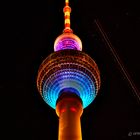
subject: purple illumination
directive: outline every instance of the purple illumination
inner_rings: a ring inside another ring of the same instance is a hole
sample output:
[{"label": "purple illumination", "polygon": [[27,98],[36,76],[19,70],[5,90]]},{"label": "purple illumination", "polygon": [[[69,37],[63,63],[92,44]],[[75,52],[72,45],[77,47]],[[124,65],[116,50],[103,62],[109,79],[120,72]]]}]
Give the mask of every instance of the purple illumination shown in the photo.
[{"label": "purple illumination", "polygon": [[70,49],[82,51],[82,43],[79,37],[74,34],[70,33],[65,33],[61,35],[55,40],[54,47],[54,51],[65,50],[66,49]]},{"label": "purple illumination", "polygon": [[71,38],[64,38],[57,43],[55,49],[56,47],[56,51],[67,49],[80,50],[80,49],[79,45],[77,41]]}]

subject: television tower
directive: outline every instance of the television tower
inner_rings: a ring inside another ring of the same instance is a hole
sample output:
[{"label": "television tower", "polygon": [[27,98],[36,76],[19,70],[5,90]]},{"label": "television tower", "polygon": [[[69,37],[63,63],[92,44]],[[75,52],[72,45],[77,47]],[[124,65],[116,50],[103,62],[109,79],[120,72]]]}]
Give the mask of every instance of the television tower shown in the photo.
[{"label": "television tower", "polygon": [[82,43],[79,37],[75,35],[70,27],[70,17],[71,9],[69,5],[69,0],[65,0],[65,6],[63,10],[64,11],[65,27],[62,34],[55,39],[54,46],[54,52],[49,55],[42,63],[39,68],[38,72],[37,81],[37,87],[42,97],[47,104],[56,110],[56,114],[58,115],[59,119],[59,125],[58,140],[82,140],[82,138],[80,118],[83,112],[83,109],[87,107],[94,99],[97,94],[100,87],[100,74],[97,65],[93,59],[89,56],[86,53],[82,52]]}]

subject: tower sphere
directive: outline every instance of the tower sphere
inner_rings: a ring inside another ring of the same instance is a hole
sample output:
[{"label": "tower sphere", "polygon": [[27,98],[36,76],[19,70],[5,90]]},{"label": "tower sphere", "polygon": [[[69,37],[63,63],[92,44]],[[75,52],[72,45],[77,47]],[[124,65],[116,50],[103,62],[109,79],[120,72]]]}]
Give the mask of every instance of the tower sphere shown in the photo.
[{"label": "tower sphere", "polygon": [[64,50],[65,49],[72,49],[82,51],[82,43],[79,37],[76,35],[70,32],[71,33],[67,32],[69,33],[64,33],[57,37],[54,43],[54,51]]},{"label": "tower sphere", "polygon": [[68,91],[75,94],[79,96],[82,101],[83,108],[87,107],[94,99],[100,87],[100,76],[98,68],[94,60],[89,56],[85,53],[81,51],[70,49],[65,49],[63,50],[57,51],[51,54],[44,60],[40,66],[38,73],[37,82],[37,86],[39,91],[45,102],[53,108],[55,109],[56,107],[56,103],[62,92],[63,91]]}]

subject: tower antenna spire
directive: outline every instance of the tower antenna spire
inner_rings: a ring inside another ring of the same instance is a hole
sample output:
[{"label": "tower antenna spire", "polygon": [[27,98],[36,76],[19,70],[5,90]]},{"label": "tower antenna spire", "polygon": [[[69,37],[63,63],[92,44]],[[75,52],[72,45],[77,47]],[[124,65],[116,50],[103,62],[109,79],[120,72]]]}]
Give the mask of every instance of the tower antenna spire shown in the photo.
[{"label": "tower antenna spire", "polygon": [[70,19],[71,7],[69,5],[69,0],[65,0],[65,7],[63,8],[64,16],[64,21],[65,27],[63,31],[65,33],[72,33],[73,32],[71,28],[70,27]]}]

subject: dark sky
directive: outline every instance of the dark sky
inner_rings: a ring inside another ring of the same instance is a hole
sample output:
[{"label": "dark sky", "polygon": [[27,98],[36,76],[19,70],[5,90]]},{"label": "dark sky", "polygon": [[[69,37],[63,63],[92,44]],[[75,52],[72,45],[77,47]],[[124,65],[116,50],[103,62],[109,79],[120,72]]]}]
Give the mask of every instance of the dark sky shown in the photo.
[{"label": "dark sky", "polygon": [[[94,21],[98,19],[124,64],[135,84],[140,91],[140,73],[140,61],[139,51],[140,45],[140,11],[138,3],[130,3],[127,1],[111,1],[113,2],[97,0],[99,1],[87,0],[70,0],[70,5],[72,9],[71,18],[73,32],[81,38],[83,45],[83,51],[90,55],[95,60],[99,67],[101,74],[102,85],[98,95],[92,104],[84,110],[81,120],[83,140],[101,140],[105,139],[110,140],[126,140],[130,139],[134,140],[140,138],[140,116],[140,108],[138,98],[134,94],[128,82],[122,74],[109,49],[105,44],[102,37],[98,31]],[[48,105],[44,103],[37,90],[36,85],[37,71],[41,63],[49,54],[53,52],[53,44],[56,37],[62,33],[63,27],[63,12],[64,0],[48,0],[44,3],[38,2],[29,3],[24,1],[5,3],[3,13],[4,17],[2,29],[4,30],[3,37],[7,39],[1,41],[4,41],[2,56],[2,68],[0,86],[2,97],[6,95],[6,99],[3,107],[7,115],[3,122],[5,123],[6,131],[12,132],[12,135],[4,135],[19,140],[25,139],[36,140],[40,140],[44,139],[49,140],[57,140],[58,130],[58,118],[55,113],[55,110],[51,109]],[[132,132],[132,136],[129,136],[130,132]]]}]

